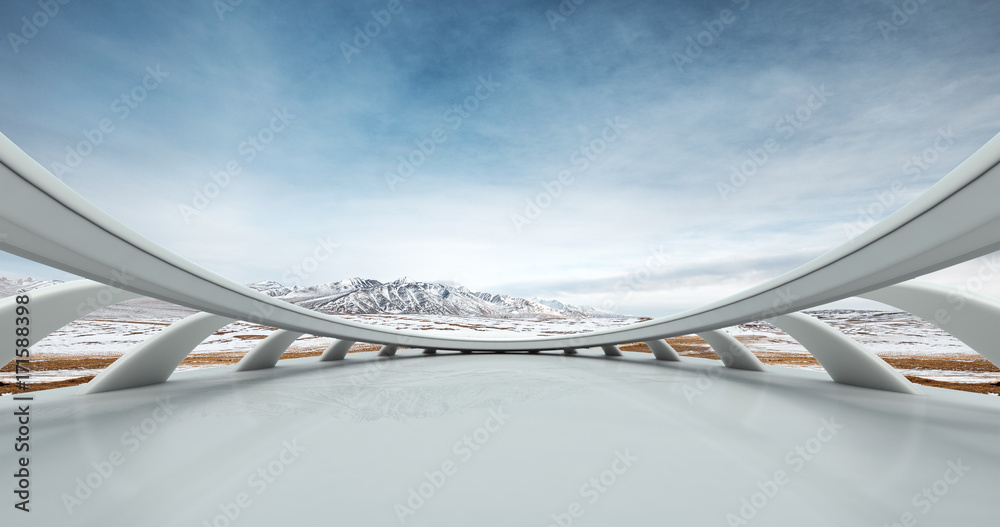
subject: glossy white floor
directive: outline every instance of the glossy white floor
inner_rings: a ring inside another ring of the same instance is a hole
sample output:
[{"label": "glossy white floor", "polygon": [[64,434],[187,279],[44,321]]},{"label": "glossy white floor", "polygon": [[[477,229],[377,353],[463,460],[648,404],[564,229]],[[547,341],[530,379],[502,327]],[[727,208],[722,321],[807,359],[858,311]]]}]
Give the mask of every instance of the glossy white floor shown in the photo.
[{"label": "glossy white floor", "polygon": [[[1000,397],[922,388],[924,395],[912,396],[833,384],[824,373],[772,368],[763,373],[728,370],[718,361],[687,359],[680,363],[657,362],[648,354],[625,352],[622,358],[605,358],[600,350],[581,350],[581,354],[424,354],[404,349],[394,358],[376,358],[374,352],[350,354],[344,362],[318,363],[315,358],[285,360],[273,369],[239,373],[228,367],[178,373],[163,385],[78,397],[78,387],[41,392],[30,403],[30,514],[14,509],[11,492],[6,490],[0,525],[235,525],[501,525],[505,526],[822,525],[995,525],[1000,513]],[[15,468],[16,400],[0,397],[1,460],[9,489]]]}]

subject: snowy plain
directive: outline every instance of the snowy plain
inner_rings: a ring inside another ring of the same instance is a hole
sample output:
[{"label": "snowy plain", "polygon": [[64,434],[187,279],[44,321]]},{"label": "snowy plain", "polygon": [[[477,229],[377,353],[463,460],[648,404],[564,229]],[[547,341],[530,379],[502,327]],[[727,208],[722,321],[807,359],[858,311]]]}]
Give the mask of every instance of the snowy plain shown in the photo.
[{"label": "snowy plain", "polygon": [[[106,307],[64,327],[36,344],[31,351],[35,357],[81,356],[119,357],[169,325],[192,314],[193,310],[146,298],[141,298]],[[946,358],[960,360],[968,360],[979,356],[973,350],[932,324],[904,312],[892,311],[812,310],[810,314],[832,325],[881,356]],[[341,315],[345,320],[425,334],[458,337],[507,338],[566,335],[624,326],[648,319],[635,317],[549,318],[498,318],[442,315],[393,314],[370,314],[366,315]],[[245,322],[236,322],[225,327],[207,339],[194,350],[193,355],[226,353],[239,356],[247,352],[271,332],[271,328]],[[749,349],[756,353],[773,353],[807,356],[806,349],[769,323],[756,322],[728,328],[729,332],[745,341]],[[999,382],[1000,373],[918,369],[901,371],[905,374],[955,382]],[[37,371],[32,378],[36,381],[52,381],[100,373],[94,369]],[[300,338],[289,348],[290,352],[320,351],[331,343],[333,339],[307,335]],[[0,373],[0,381],[13,381],[13,373]],[[200,366],[184,364],[179,369],[192,369]],[[820,370],[817,366],[802,365],[805,369]]]}]

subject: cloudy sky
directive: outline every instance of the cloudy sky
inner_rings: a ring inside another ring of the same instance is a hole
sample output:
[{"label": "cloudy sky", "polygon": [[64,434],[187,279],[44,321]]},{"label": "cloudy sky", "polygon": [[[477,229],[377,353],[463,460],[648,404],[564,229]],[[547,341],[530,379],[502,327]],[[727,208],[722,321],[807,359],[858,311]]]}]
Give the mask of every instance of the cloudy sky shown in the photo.
[{"label": "cloudy sky", "polygon": [[[348,1],[337,2],[179,1],[70,2],[50,16],[36,0],[6,0],[0,6],[0,131],[87,199],[146,236],[203,266],[243,283],[267,279],[305,285],[354,277],[457,282],[477,290],[608,306],[621,312],[659,316],[712,301],[783,273],[831,249],[928,188],[1000,131],[1000,3],[991,1],[772,1],[754,0],[610,2]],[[63,272],[0,253],[0,276],[71,279]],[[962,286],[1000,256],[995,254],[931,276],[933,280]],[[981,286],[980,291],[1000,297],[1000,277]]]}]

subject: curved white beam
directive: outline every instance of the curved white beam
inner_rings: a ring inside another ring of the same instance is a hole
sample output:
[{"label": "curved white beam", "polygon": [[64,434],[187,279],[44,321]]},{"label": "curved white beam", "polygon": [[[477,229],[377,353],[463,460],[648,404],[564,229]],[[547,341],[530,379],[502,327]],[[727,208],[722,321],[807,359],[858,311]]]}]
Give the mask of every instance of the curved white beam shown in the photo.
[{"label": "curved white beam", "polygon": [[657,360],[668,361],[680,361],[681,358],[677,352],[663,339],[647,340],[645,343],[650,349]]},{"label": "curved white beam", "polygon": [[835,382],[862,387],[909,394],[919,394],[923,392],[888,364],[863,346],[827,324],[808,315],[800,313],[792,313],[766,320],[788,334],[806,348],[817,360]]},{"label": "curved white beam", "polygon": [[208,313],[199,313],[190,316],[164,329],[121,357],[82,388],[78,394],[90,394],[144,386],[165,382],[170,375],[195,347],[219,329],[235,320]]},{"label": "curved white beam", "polygon": [[622,356],[621,350],[619,349],[617,345],[603,345],[601,347],[604,352],[606,356],[611,356],[618,357]]},{"label": "curved white beam", "polygon": [[247,371],[251,370],[271,368],[275,366],[283,353],[297,338],[303,335],[302,333],[285,330],[277,330],[260,342],[241,359],[236,368],[236,371]]},{"label": "curved white beam", "polygon": [[[25,293],[28,297],[28,304],[23,306],[27,311],[29,333],[27,337],[31,346],[58,329],[96,310],[122,301],[140,297],[141,295],[89,280],[78,280],[50,286]],[[0,300],[0,351],[0,367],[15,358],[15,349],[11,346],[15,341],[15,327],[22,327],[14,322],[23,315],[17,315],[17,297],[22,295],[16,295]]]},{"label": "curved white beam", "polygon": [[335,339],[333,343],[331,343],[321,356],[319,360],[321,362],[340,360],[344,359],[349,350],[355,343],[355,341],[349,340],[343,340]]},{"label": "curved white beam", "polygon": [[1000,249],[1000,210],[993,201],[1000,192],[1000,134],[926,192],[857,237],[809,263],[749,290],[691,311],[622,328],[592,332],[582,336],[515,339],[483,339],[435,337],[358,324],[282,302],[221,277],[165,249],[121,224],[67,187],[4,137],[0,135],[0,230],[8,234],[3,250],[101,282],[113,283],[113,271],[124,266],[136,277],[123,287],[132,291],[223,316],[311,334],[384,344],[468,350],[521,350],[597,346],[649,340],[705,331],[784,314],[857,295],[995,251]]},{"label": "curved white beam", "polygon": [[699,332],[698,336],[705,340],[720,357],[726,367],[751,371],[765,371],[763,364],[739,341],[722,329]]},{"label": "curved white beam", "polygon": [[860,297],[873,300],[899,308],[935,324],[943,330],[956,337],[995,365],[1000,367],[1000,300],[951,287],[921,281],[909,281],[859,295]]}]

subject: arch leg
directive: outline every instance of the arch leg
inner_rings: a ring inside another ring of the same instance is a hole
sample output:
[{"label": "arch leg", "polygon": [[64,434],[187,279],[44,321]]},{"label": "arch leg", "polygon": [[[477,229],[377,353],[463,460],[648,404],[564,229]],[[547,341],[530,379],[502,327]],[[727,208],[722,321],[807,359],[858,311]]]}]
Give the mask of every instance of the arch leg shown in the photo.
[{"label": "arch leg", "polygon": [[143,386],[165,382],[178,365],[187,357],[196,346],[222,327],[234,321],[233,319],[208,313],[199,313],[188,317],[166,328],[144,342],[120,358],[83,387],[79,393],[83,395]]},{"label": "arch leg", "polygon": [[963,291],[957,288],[919,281],[908,281],[859,295],[860,297],[884,303],[909,312],[934,324],[960,340],[995,365],[1000,366],[1000,300],[982,295]]},{"label": "arch leg", "polygon": [[[141,297],[141,295],[89,280],[76,280],[27,292],[29,303],[23,307],[27,308],[30,321],[29,346],[33,345],[56,330],[96,310],[122,301]],[[16,301],[17,294],[0,300],[0,342],[4,342],[0,349],[0,367],[15,358],[14,347],[7,345],[15,341],[15,319],[20,316],[16,312],[18,305]]]},{"label": "arch leg", "polygon": [[262,369],[274,367],[281,356],[290,345],[299,337],[303,335],[302,333],[285,330],[277,330],[259,343],[241,359],[237,366],[236,371],[246,371],[258,369]]},{"label": "arch leg", "polygon": [[650,349],[657,360],[668,361],[680,361],[681,358],[677,352],[663,339],[646,341],[645,343]]},{"label": "arch leg", "polygon": [[340,360],[344,359],[349,350],[356,342],[352,340],[345,340],[335,339],[333,343],[324,351],[319,360],[321,362]]},{"label": "arch leg", "polygon": [[742,343],[723,330],[717,329],[698,333],[699,337],[706,341],[720,357],[725,365],[730,368],[741,369],[751,371],[765,371],[764,366]]},{"label": "arch leg", "polygon": [[919,389],[883,360],[857,342],[822,321],[803,313],[791,313],[767,320],[787,333],[806,348],[820,363],[835,382],[845,384],[887,391],[911,394],[920,394]]}]

